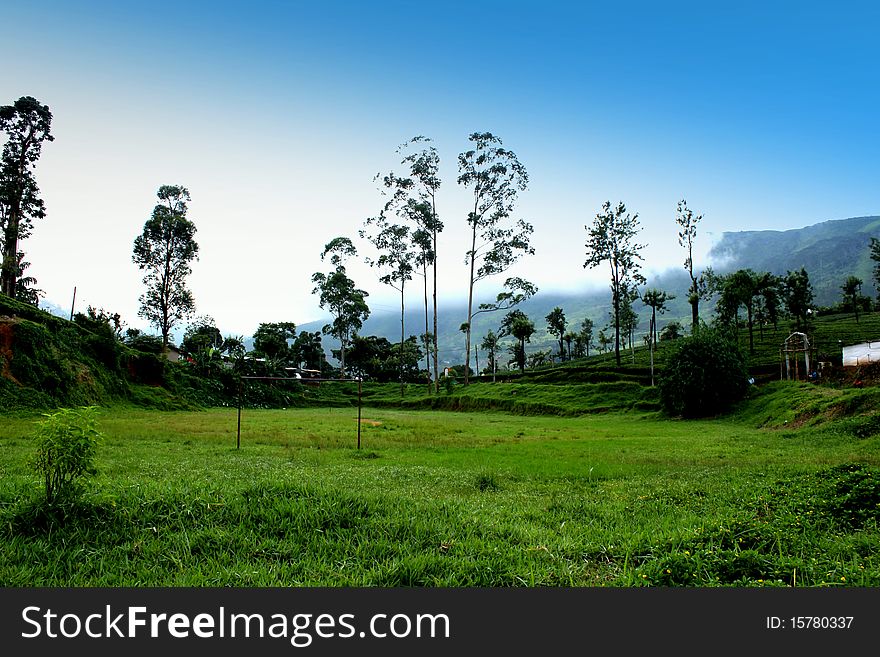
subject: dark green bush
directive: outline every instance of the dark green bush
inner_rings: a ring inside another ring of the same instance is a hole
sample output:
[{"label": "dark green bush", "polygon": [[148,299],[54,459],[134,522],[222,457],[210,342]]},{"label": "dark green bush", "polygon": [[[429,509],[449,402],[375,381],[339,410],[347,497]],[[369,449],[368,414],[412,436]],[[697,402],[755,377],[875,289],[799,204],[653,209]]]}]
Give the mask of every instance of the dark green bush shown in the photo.
[{"label": "dark green bush", "polygon": [[738,346],[716,331],[705,328],[693,336],[678,340],[674,351],[669,356],[660,379],[660,400],[665,411],[672,415],[690,418],[712,416],[726,411],[746,394],[749,384],[745,357]]}]

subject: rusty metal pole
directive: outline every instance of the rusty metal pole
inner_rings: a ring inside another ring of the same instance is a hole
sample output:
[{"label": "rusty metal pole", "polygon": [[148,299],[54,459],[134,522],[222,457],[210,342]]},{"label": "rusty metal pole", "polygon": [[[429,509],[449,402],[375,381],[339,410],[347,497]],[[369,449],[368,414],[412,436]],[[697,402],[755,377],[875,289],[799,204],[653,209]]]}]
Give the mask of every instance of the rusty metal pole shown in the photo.
[{"label": "rusty metal pole", "polygon": [[361,379],[362,378],[358,377],[358,401],[357,444],[357,449],[360,450],[361,446],[361,419],[362,397],[362,390]]}]

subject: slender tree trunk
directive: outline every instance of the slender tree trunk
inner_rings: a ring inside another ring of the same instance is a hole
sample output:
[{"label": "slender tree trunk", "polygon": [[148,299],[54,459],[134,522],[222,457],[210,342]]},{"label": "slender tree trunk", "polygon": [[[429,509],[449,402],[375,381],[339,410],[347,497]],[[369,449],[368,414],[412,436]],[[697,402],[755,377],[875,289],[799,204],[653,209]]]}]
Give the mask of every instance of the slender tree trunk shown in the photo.
[{"label": "slender tree trunk", "polygon": [[162,279],[161,284],[161,304],[162,324],[161,329],[163,337],[163,352],[168,350],[171,325],[170,316],[171,276],[171,256],[173,245],[173,240],[169,234],[165,241],[165,259]]},{"label": "slender tree trunk", "polygon": [[652,315],[650,328],[649,332],[651,339],[652,343],[657,341],[657,337],[656,332],[656,308],[652,305]]},{"label": "slender tree trunk", "polygon": [[439,394],[439,367],[438,360],[439,356],[438,349],[438,320],[437,311],[438,307],[437,300],[437,281],[438,277],[437,270],[437,250],[436,209],[433,192],[432,194],[432,212],[433,224],[432,228],[434,257],[433,266],[433,349],[434,379],[435,394]]},{"label": "slender tree trunk", "polygon": [[629,347],[630,345],[632,363],[635,364],[634,343],[634,328],[631,327],[629,330]]},{"label": "slender tree trunk", "polygon": [[615,335],[615,358],[616,364],[619,368],[621,366],[620,345],[620,308],[619,293],[614,293]]},{"label": "slender tree trunk", "polygon": [[401,339],[399,353],[399,368],[400,388],[401,400],[404,396],[404,380],[403,373],[404,351],[405,330],[404,329],[404,293],[405,281],[401,279],[401,286],[400,290],[401,294]]},{"label": "slender tree trunk", "polygon": [[748,304],[747,307],[748,335],[749,333],[749,350],[750,354],[754,354],[753,337],[753,325],[752,308],[751,304]]},{"label": "slender tree trunk", "polygon": [[429,322],[428,299],[428,289],[427,266],[427,262],[423,263],[424,285],[425,328],[425,347],[426,369],[428,373],[428,393],[430,394],[432,387],[430,376],[430,372],[431,346],[429,342]]},{"label": "slender tree trunk", "polygon": [[470,254],[470,268],[469,289],[467,318],[466,341],[464,376],[464,385],[469,385],[469,369],[470,353],[471,328],[473,300],[473,295],[475,268],[475,256],[477,228],[475,220],[473,227],[472,234],[472,248]]},{"label": "slender tree trunk", "polygon": [[612,284],[612,295],[615,333],[614,337],[615,355],[616,366],[621,367],[620,346],[620,301],[621,283],[617,264],[612,256],[609,260],[609,265],[611,270]]},{"label": "slender tree trunk", "polygon": [[15,298],[15,290],[16,284],[18,259],[17,258],[17,247],[19,227],[18,210],[13,201],[13,206],[10,211],[7,229],[4,233],[4,250],[2,256],[2,283],[0,286],[0,291],[11,298]]},{"label": "slender tree trunk", "polygon": [[340,378],[346,378],[345,371],[345,347],[346,341],[343,337],[340,341]]}]

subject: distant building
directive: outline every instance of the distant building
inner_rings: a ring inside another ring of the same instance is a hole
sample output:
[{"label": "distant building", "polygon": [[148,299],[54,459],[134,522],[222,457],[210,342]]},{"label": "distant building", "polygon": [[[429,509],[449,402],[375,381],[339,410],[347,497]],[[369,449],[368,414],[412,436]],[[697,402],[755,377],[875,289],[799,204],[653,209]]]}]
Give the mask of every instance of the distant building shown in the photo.
[{"label": "distant building", "polygon": [[854,367],[880,361],[880,341],[874,341],[843,347],[843,361],[842,363],[844,367]]}]

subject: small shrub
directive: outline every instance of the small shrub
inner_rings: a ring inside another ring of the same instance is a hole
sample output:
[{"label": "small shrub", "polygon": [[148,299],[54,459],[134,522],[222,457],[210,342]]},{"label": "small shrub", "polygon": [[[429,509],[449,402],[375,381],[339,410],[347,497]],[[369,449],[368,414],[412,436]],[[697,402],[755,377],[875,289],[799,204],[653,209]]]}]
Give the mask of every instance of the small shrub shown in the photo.
[{"label": "small shrub", "polygon": [[664,408],[669,414],[686,417],[704,417],[722,413],[744,397],[748,388],[748,373],[745,358],[738,346],[716,331],[703,329],[693,336],[678,340],[678,344],[668,359],[660,380],[660,399]]},{"label": "small shrub", "polygon": [[81,480],[90,475],[94,475],[96,471],[94,463],[97,445],[101,435],[96,426],[96,407],[83,407],[74,409],[67,408],[48,414],[44,414],[45,419],[39,422],[36,432],[37,454],[33,462],[34,468],[44,480],[46,503],[52,505],[60,502],[75,501],[81,491]]},{"label": "small shrub", "polygon": [[480,473],[476,479],[475,485],[478,490],[482,492],[490,492],[499,490],[500,487],[494,475],[490,473]]}]

